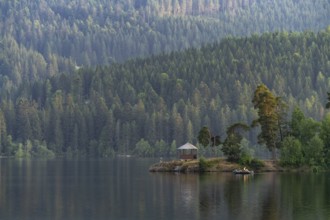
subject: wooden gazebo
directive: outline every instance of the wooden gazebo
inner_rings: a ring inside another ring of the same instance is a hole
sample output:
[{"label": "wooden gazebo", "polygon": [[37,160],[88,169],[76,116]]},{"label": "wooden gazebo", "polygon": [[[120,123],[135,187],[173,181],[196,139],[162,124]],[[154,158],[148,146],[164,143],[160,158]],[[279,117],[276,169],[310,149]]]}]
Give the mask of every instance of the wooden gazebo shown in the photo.
[{"label": "wooden gazebo", "polygon": [[179,159],[197,159],[198,148],[193,145],[189,143],[186,143],[186,144],[182,146],[177,149],[178,153]]}]

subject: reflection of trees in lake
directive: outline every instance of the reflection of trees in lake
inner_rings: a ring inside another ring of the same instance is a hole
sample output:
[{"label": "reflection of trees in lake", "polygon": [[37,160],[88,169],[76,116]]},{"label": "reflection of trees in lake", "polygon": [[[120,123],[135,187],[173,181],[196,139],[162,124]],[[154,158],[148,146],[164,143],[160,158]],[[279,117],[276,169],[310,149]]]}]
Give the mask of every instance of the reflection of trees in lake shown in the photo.
[{"label": "reflection of trees in lake", "polygon": [[298,174],[283,174],[281,180],[281,196],[282,194],[281,202],[290,205],[289,209],[292,219],[321,219],[321,220],[330,218],[330,179],[325,173],[317,174],[305,173],[301,174],[297,173]]},{"label": "reflection of trees in lake", "polygon": [[[232,176],[235,178],[229,178],[229,180],[225,183],[224,190],[224,197],[226,201],[226,203],[228,207],[229,215],[230,219],[237,219],[239,212],[238,212],[242,207],[242,199],[243,187],[241,187],[242,183],[244,184],[244,182],[242,182],[244,176]],[[241,178],[238,181],[237,178]]]},{"label": "reflection of trees in lake", "polygon": [[217,210],[222,208],[223,200],[223,186],[222,182],[218,177],[220,176],[213,174],[201,174],[199,180],[200,180],[199,201],[199,206],[201,217],[205,218],[206,219],[211,219],[211,215],[213,214],[214,215],[214,211],[218,212],[217,211]]},{"label": "reflection of trees in lake", "polygon": [[40,161],[16,160],[8,161],[0,160],[0,219],[106,219],[134,219],[186,219],[193,220],[198,219],[263,220],[292,219],[307,220],[312,219],[319,220],[327,220],[330,216],[330,179],[327,173],[314,174],[310,173],[276,173],[256,174],[252,176],[236,176],[231,173],[207,173],[203,175],[198,174],[150,173],[137,167],[131,160],[127,161],[120,160],[112,161],[68,161],[64,160],[54,161]]},{"label": "reflection of trees in lake", "polygon": [[212,218],[209,213],[213,213],[213,218],[234,219],[267,219],[272,217],[271,213],[269,208],[276,208],[278,203],[275,190],[274,190],[276,183],[272,182],[275,178],[265,178],[268,176],[261,176],[257,175],[253,176],[247,176],[235,175],[231,174],[213,174],[202,176],[200,178],[200,192],[199,196],[200,202],[200,215],[208,219]]},{"label": "reflection of trees in lake", "polygon": [[179,216],[173,215],[165,212],[171,209],[174,213],[181,212],[182,216],[189,217],[189,219],[226,219],[235,220],[239,219],[252,220],[264,220],[297,219],[301,220],[314,219],[327,219],[330,215],[330,210],[326,208],[330,206],[330,182],[328,176],[323,174],[318,175],[310,174],[274,173],[256,174],[253,176],[241,176],[230,173],[208,173],[204,174],[159,174],[157,180],[157,185],[161,187],[162,191],[160,192],[158,187],[151,193],[154,197],[155,202],[160,203],[160,208],[167,207],[167,209],[156,211],[162,213],[161,216],[170,216],[174,219]]},{"label": "reflection of trees in lake", "polygon": [[159,174],[153,174],[153,176],[158,176],[155,179],[156,183],[152,184],[154,187],[152,192],[153,200],[153,207],[160,208],[158,215],[161,219],[195,219],[198,214],[199,188],[200,190],[199,183],[198,174],[171,173],[161,173]]},{"label": "reflection of trees in lake", "polygon": [[260,220],[264,219],[271,220],[280,220],[279,215],[280,215],[279,210],[280,201],[279,200],[279,193],[278,182],[276,176],[272,175],[268,175],[264,177],[265,181],[264,188],[265,186],[264,192],[261,199],[261,213]]},{"label": "reflection of trees in lake", "polygon": [[[200,176],[200,184],[199,203],[200,213],[202,217],[210,218],[219,218],[220,217],[226,219],[238,219],[245,216],[245,215],[239,211],[248,207],[244,198],[247,191],[246,188],[248,186],[252,176],[236,176],[230,173],[225,174],[208,174]],[[210,215],[211,212],[214,215],[211,217]]]},{"label": "reflection of trees in lake", "polygon": [[330,211],[328,208],[330,205],[330,178],[323,174],[296,174],[290,173],[286,174],[270,173],[265,174],[257,174],[253,176],[237,176],[229,174],[212,174],[200,176],[199,202],[200,216],[209,219],[214,219],[218,218],[225,219],[232,219],[261,220],[265,219],[269,220],[292,219],[329,219],[330,215]]},{"label": "reflection of trees in lake", "polygon": [[181,175],[179,179],[178,179],[180,182],[177,192],[180,196],[183,207],[189,210],[190,209],[198,208],[196,206],[198,199],[198,194],[199,184],[197,176],[193,175]]}]

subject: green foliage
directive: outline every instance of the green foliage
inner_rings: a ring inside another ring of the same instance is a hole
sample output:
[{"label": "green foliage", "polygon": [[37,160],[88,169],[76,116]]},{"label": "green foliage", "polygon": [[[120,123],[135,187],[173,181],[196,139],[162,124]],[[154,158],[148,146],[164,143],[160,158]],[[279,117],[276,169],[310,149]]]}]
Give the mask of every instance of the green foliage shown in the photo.
[{"label": "green foliage", "polygon": [[258,170],[265,166],[263,162],[264,161],[259,160],[254,158],[254,160],[253,158],[249,164],[248,163],[249,167],[250,167],[255,170]]},{"label": "green foliage", "polygon": [[170,148],[169,156],[176,156],[177,154],[177,147],[175,139],[174,141],[172,141]]},{"label": "green foliage", "polygon": [[37,158],[50,159],[55,157],[55,153],[47,148],[46,143],[42,143],[38,141],[37,140],[32,143],[30,140],[27,140],[25,144],[20,143],[17,145],[17,149],[15,153],[15,157],[18,158],[32,158],[30,157]]},{"label": "green foliage", "polygon": [[327,99],[326,108],[329,109],[330,107],[330,92],[327,92]]},{"label": "green foliage", "polygon": [[198,137],[199,144],[200,143],[205,147],[209,146],[209,145],[211,141],[211,133],[208,127],[204,126],[199,132]]},{"label": "green foliage", "polygon": [[319,133],[320,129],[320,123],[311,118],[306,118],[305,116],[299,108],[295,108],[295,109],[292,114],[291,125],[291,133],[295,138],[299,139],[302,144],[304,145]]},{"label": "green foliage", "polygon": [[304,119],[305,121],[305,116],[304,114],[299,107],[295,107],[292,113],[291,119],[291,123],[290,125],[291,129],[291,133],[294,137],[299,138],[302,136],[301,128],[301,124]]},{"label": "green foliage", "polygon": [[302,147],[300,141],[293,137],[289,136],[285,138],[282,144],[281,150],[281,154],[280,158],[281,164],[289,166],[298,166],[302,164],[303,162],[303,156]]},{"label": "green foliage", "polygon": [[4,154],[8,153],[7,134],[7,127],[4,115],[2,111],[0,109],[0,154]]},{"label": "green foliage", "polygon": [[[86,66],[107,65],[111,64],[115,61],[121,62],[133,57],[144,57],[153,54],[166,53],[193,47],[198,47],[206,43],[211,43],[219,41],[226,36],[247,36],[255,33],[268,32],[279,30],[301,31],[308,30],[317,31],[329,25],[328,16],[330,4],[327,0],[305,1],[283,0],[279,2],[272,0],[228,1],[224,0],[208,1],[196,1],[186,0],[174,1],[170,0],[154,1],[144,1],[142,5],[135,1],[109,1],[99,0],[71,1],[69,5],[67,1],[39,0],[37,3],[33,1],[21,0],[19,4],[12,4],[10,0],[0,1],[0,8],[2,15],[1,22],[3,26],[2,36],[7,36],[5,47],[8,51],[2,62],[3,69],[14,81],[23,82],[28,79],[37,79],[46,75],[51,76],[61,72],[66,72],[73,68],[75,63]],[[249,71],[248,65],[242,64],[240,59],[235,57],[241,71]],[[293,50],[294,54],[302,54],[301,51]],[[14,23],[16,28],[11,28]],[[14,65],[19,61],[20,65]]]},{"label": "green foliage", "polygon": [[[256,85],[264,83],[271,93],[278,94],[288,103],[289,109],[298,105],[308,118],[313,117],[316,121],[324,117],[324,104],[319,100],[326,100],[329,71],[328,55],[330,35],[328,31],[320,31],[319,33],[307,32],[302,33],[290,32],[267,33],[246,38],[227,38],[218,43],[194,49],[151,57],[147,59],[136,59],[123,63],[114,63],[106,67],[70,69],[64,58],[56,60],[63,65],[58,65],[54,75],[43,74],[44,80],[38,78],[34,81],[21,79],[23,83],[18,85],[12,80],[20,78],[19,66],[5,70],[6,62],[23,63],[13,55],[24,51],[10,39],[4,41],[6,48],[10,47],[14,54],[3,54],[4,69],[0,69],[0,107],[3,117],[0,112],[1,155],[14,155],[18,148],[17,144],[32,140],[45,141],[47,148],[57,155],[64,155],[70,152],[74,154],[92,157],[101,157],[110,156],[116,153],[132,153],[138,143],[142,138],[149,143],[155,154],[164,156],[175,153],[174,142],[179,146],[189,140],[196,143],[199,130],[204,124],[217,134],[225,134],[228,126],[237,121],[241,121],[250,124],[252,120],[258,116],[250,100]],[[319,131],[324,144],[325,154],[330,148],[327,136],[328,132],[326,118],[320,129],[312,120],[305,119],[298,123],[293,136],[300,140],[303,146]],[[258,129],[247,131],[246,136],[254,147],[257,142]],[[283,137],[280,131],[284,127],[280,125],[272,146],[278,147]],[[212,149],[208,148],[199,152],[205,155]],[[55,55],[50,54],[46,61],[53,60]],[[236,147],[234,137],[228,143]],[[26,64],[27,69],[37,68]],[[18,73],[11,77],[12,71]],[[281,116],[277,122],[282,122]],[[275,112],[280,112],[277,107]]]},{"label": "green foliage", "polygon": [[167,143],[163,140],[159,140],[161,141],[156,141],[155,145],[153,149],[155,152],[155,156],[158,156],[167,155],[169,147]]},{"label": "green foliage", "polygon": [[324,166],[324,141],[320,138],[319,134],[321,130],[321,123],[317,122],[311,118],[306,118],[303,112],[297,107],[293,110],[291,122],[290,124],[292,136],[300,142],[302,147],[303,159],[303,163],[311,167],[320,166]]},{"label": "green foliage", "polygon": [[[288,165],[294,165],[303,164],[314,168],[317,167],[324,167],[326,161],[327,155],[326,157],[327,152],[325,147],[326,135],[327,134],[326,127],[326,118],[323,120],[322,125],[318,122],[310,118],[306,118],[302,111],[296,107],[292,114],[292,117],[290,125],[292,137],[283,142],[283,147],[285,147],[281,153],[281,160],[283,164]],[[288,146],[291,144],[293,146]]]},{"label": "green foliage", "polygon": [[5,148],[6,149],[5,154],[6,156],[10,156],[15,155],[16,150],[17,146],[14,142],[13,144],[12,137],[11,135],[8,135],[6,139],[6,143]]},{"label": "green foliage", "polygon": [[250,128],[246,125],[241,123],[236,123],[227,128],[227,136],[223,144],[222,149],[222,150],[228,161],[238,162],[240,159],[242,155],[242,147],[241,143],[243,139],[243,137],[241,133],[248,130]]},{"label": "green foliage", "polygon": [[15,158],[22,158],[26,157],[26,155],[23,149],[23,145],[21,144],[19,144],[18,147],[17,151],[15,153]]},{"label": "green foliage", "polygon": [[239,161],[241,153],[241,145],[240,147],[241,138],[234,134],[229,134],[225,140],[222,147],[222,151],[223,151],[225,156],[227,156],[227,159],[228,161],[237,162]]},{"label": "green foliage", "polygon": [[211,145],[213,148],[220,145],[221,143],[221,141],[220,136],[216,135],[217,136],[212,136],[210,140]]},{"label": "green foliage", "polygon": [[309,165],[310,166],[320,166],[324,165],[324,154],[323,156],[324,150],[324,144],[321,138],[317,135],[314,136],[314,137],[307,142],[307,144],[302,146],[302,150],[303,150],[305,164]]},{"label": "green foliage", "polygon": [[330,113],[327,113],[325,117],[322,122],[321,127],[320,137],[322,140],[324,144],[325,159],[328,166],[330,163],[330,158],[329,160],[330,152]]},{"label": "green foliage", "polygon": [[139,156],[142,157],[147,157],[154,156],[154,149],[150,146],[149,142],[143,139],[141,139],[136,145],[135,149],[134,150],[134,154]]},{"label": "green foliage", "polygon": [[49,150],[45,144],[45,143],[40,144],[40,143],[37,142],[33,149],[32,156],[36,158],[41,158],[46,159],[44,158],[51,159],[55,157],[55,153],[53,151]]},{"label": "green foliage", "polygon": [[249,165],[253,159],[253,158],[249,152],[245,150],[246,151],[241,150],[241,154],[240,155],[239,160],[238,162],[242,165]]},{"label": "green foliage", "polygon": [[258,159],[250,157],[252,156],[246,155],[242,155],[240,159],[239,164],[243,165],[241,166],[246,166],[250,168],[252,170],[257,171],[264,167],[265,166],[263,161],[262,161]]},{"label": "green foliage", "polygon": [[232,161],[237,162],[243,166],[246,166],[252,168],[253,170],[257,170],[261,169],[264,165],[262,161],[257,159],[253,158],[251,151],[252,150],[247,147],[243,147],[241,143],[241,145],[239,151],[237,151],[235,155],[238,155],[235,157],[239,159],[229,159],[230,158],[234,157],[232,156],[228,156],[228,161]]},{"label": "green foliage", "polygon": [[214,155],[218,155],[219,151],[218,153],[219,149],[217,148],[221,143],[220,136],[216,135],[215,136],[213,135],[208,127],[204,126],[199,132],[197,138],[200,144],[205,148],[209,146],[213,147],[212,148],[212,154]]},{"label": "green foliage", "polygon": [[199,168],[200,172],[204,172],[209,168],[211,167],[211,163],[210,163],[203,157],[202,156],[199,160]]},{"label": "green foliage", "polygon": [[258,118],[253,122],[253,126],[260,125],[261,127],[261,132],[258,137],[258,142],[261,144],[265,143],[268,148],[273,154],[273,159],[276,159],[276,148],[278,140],[282,140],[281,127],[282,121],[284,118],[282,114],[284,106],[278,97],[275,97],[269,89],[263,84],[260,84],[254,92],[254,96],[252,102],[255,108],[258,112]]},{"label": "green foliage", "polygon": [[239,158],[241,159],[237,162],[241,165],[244,166],[249,166],[253,158],[247,155],[243,155]]}]

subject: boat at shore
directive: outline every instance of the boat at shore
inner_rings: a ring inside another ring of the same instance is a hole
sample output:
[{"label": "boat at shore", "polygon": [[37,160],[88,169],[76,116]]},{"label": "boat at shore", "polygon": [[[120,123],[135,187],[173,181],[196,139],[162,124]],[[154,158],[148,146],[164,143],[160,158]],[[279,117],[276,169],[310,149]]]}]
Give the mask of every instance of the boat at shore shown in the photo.
[{"label": "boat at shore", "polygon": [[254,171],[251,171],[247,169],[236,169],[232,171],[234,172],[232,173],[239,175],[243,175],[254,174]]}]

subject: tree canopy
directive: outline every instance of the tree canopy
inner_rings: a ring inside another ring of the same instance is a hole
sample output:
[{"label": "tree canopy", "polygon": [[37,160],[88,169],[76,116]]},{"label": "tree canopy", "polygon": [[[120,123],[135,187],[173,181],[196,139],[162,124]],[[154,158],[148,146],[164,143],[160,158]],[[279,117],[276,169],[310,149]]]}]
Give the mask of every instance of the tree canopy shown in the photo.
[{"label": "tree canopy", "polygon": [[[74,154],[105,157],[118,153],[132,153],[136,147],[146,155],[169,155],[175,153],[173,149],[174,143],[181,145],[188,141],[196,143],[199,130],[204,125],[208,127],[214,136],[223,136],[230,125],[237,122],[249,124],[258,117],[258,112],[251,101],[258,85],[264,84],[269,90],[259,88],[260,94],[265,93],[271,102],[269,110],[275,118],[270,118],[265,114],[264,120],[271,120],[274,127],[273,131],[277,133],[272,140],[271,147],[280,140],[281,119],[279,115],[280,99],[288,105],[287,113],[295,106],[299,106],[306,116],[320,121],[326,114],[324,102],[327,96],[330,67],[329,63],[330,30],[324,30],[317,33],[278,32],[239,38],[229,37],[219,43],[207,45],[199,49],[193,49],[154,56],[144,59],[136,59],[97,68],[74,68],[66,73],[45,76],[33,81],[26,80],[13,68],[10,73],[4,69],[0,69],[0,148],[2,154],[10,155],[19,148],[14,144],[21,143],[26,146],[28,140],[41,144],[57,154]],[[261,130],[254,129],[245,133],[251,145],[257,145],[257,136]],[[13,57],[3,54],[2,59],[4,68]],[[12,79],[21,78],[21,83],[16,85]],[[32,65],[31,75],[38,68]],[[255,101],[262,100],[262,96],[257,96]],[[329,143],[322,138],[326,147]]]},{"label": "tree canopy", "polygon": [[279,106],[278,100],[270,91],[264,84],[258,86],[254,93],[254,96],[252,101],[256,110],[257,108],[258,114],[258,119],[253,121],[253,125],[259,124],[261,127],[261,132],[258,136],[258,141],[260,144],[265,143],[268,148],[273,154],[273,159],[277,158],[276,157],[276,142],[280,134],[279,122],[280,116],[278,113],[277,109]]},{"label": "tree canopy", "polygon": [[132,58],[143,57],[148,57],[152,54],[168,53],[193,47],[198,48],[208,43],[220,42],[226,36],[250,36],[250,34],[280,31],[320,31],[329,25],[330,2],[326,0],[307,0],[303,1],[289,0],[260,0],[161,0],[136,1],[118,0],[57,0],[40,0],[36,1],[24,0],[1,0],[0,5],[0,19],[2,26],[0,33],[1,47],[8,53],[2,65],[19,83],[26,80],[33,80],[46,75],[52,75],[64,72],[71,72],[70,68],[77,66],[86,66],[109,65],[114,62],[122,62]]}]

